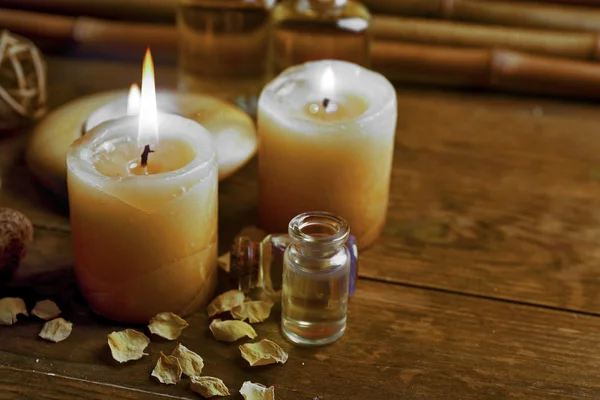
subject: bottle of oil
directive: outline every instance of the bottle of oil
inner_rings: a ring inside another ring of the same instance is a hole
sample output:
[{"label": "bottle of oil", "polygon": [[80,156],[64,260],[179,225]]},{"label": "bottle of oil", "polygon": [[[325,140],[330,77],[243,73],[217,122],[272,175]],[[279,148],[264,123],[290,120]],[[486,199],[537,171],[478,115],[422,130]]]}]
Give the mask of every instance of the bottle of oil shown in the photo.
[{"label": "bottle of oil", "polygon": [[284,0],[272,9],[272,29],[271,44],[273,60],[273,74],[279,74],[288,67],[310,61],[324,59],[334,59],[352,62],[366,67],[370,67],[370,49],[372,37],[370,28],[371,22],[371,16],[366,7],[354,0]]},{"label": "bottle of oil", "polygon": [[179,0],[177,15],[177,22],[179,42],[179,65],[178,86],[180,91],[188,91],[215,96],[234,102],[251,114],[255,113],[257,98],[269,75],[269,16],[275,0]]},{"label": "bottle of oil", "polygon": [[349,225],[341,218],[329,213],[319,212],[303,213],[291,220],[289,227],[289,234],[293,243],[285,250],[284,261],[282,298],[282,332],[290,341],[302,345],[322,345],[331,343],[342,336],[346,328],[346,319],[349,291],[349,283],[351,272],[351,256],[345,244],[349,236]]}]

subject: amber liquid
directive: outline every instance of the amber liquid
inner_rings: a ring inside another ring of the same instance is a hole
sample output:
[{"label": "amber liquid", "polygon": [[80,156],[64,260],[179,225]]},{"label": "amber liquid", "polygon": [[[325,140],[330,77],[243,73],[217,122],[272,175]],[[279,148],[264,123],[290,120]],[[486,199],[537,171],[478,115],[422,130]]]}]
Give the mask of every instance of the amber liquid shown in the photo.
[{"label": "amber liquid", "polygon": [[179,5],[177,19],[179,39],[179,90],[195,92],[216,96],[234,102],[252,114],[255,112],[257,98],[268,77],[268,51],[269,9],[262,0],[247,1],[239,0],[182,0]]},{"label": "amber liquid", "polygon": [[288,1],[279,4],[273,11],[273,34],[272,38],[273,64],[274,73],[279,73],[291,66],[310,61],[325,59],[334,59],[352,62],[366,67],[370,66],[370,48],[371,38],[369,13],[361,4],[354,2],[348,2],[344,7],[337,9],[325,9],[317,10],[307,8],[303,9],[299,0]]}]

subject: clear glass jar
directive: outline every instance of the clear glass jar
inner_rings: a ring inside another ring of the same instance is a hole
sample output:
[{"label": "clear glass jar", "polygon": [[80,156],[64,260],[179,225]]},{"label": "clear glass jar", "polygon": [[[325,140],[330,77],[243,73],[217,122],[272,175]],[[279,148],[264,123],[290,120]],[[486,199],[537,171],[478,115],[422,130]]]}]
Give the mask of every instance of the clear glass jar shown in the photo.
[{"label": "clear glass jar", "polygon": [[[283,280],[283,261],[285,251],[292,242],[291,237],[287,234],[270,234],[261,241],[254,241],[245,235],[236,238],[231,248],[231,256],[230,275],[238,286],[239,290],[246,292],[256,289],[261,289],[270,297],[274,299],[280,298]],[[354,295],[358,273],[358,251],[355,237],[350,235],[345,243],[351,258],[351,267],[349,287],[349,296]]]},{"label": "clear glass jar", "polygon": [[282,331],[289,340],[297,344],[311,346],[329,344],[342,336],[346,328],[346,320],[349,292],[349,284],[351,272],[351,256],[345,244],[349,236],[349,227],[345,220],[332,214],[323,212],[309,212],[297,216],[289,223],[289,232],[292,242],[285,251],[283,265],[282,312]]},{"label": "clear glass jar", "polygon": [[257,98],[269,75],[268,49],[269,45],[269,16],[275,0],[179,0],[177,15],[177,23],[179,43],[178,86],[180,91],[189,91],[215,96],[235,103],[251,114],[255,115]]},{"label": "clear glass jar", "polygon": [[351,0],[283,0],[272,11],[272,31],[271,40],[273,71],[277,75],[289,67],[309,61],[324,59],[334,59],[352,62],[366,67],[370,67],[370,48],[372,39],[371,26],[371,16],[367,8],[357,1]]}]

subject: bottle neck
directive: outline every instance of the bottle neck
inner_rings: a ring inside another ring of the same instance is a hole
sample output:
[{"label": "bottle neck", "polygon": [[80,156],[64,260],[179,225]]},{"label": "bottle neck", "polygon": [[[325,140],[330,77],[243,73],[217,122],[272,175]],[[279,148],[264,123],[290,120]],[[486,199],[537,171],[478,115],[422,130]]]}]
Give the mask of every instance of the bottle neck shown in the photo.
[{"label": "bottle neck", "polygon": [[314,258],[329,257],[338,252],[345,244],[348,239],[350,231],[348,224],[344,219],[333,214],[325,212],[307,212],[299,215],[290,221],[289,228],[289,234],[297,252],[305,256]]}]

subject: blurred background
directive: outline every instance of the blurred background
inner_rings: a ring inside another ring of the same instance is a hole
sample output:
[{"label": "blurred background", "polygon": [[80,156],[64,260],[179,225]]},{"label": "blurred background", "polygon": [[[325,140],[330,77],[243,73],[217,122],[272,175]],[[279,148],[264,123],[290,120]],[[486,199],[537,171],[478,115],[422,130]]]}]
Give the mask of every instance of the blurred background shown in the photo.
[{"label": "blurred background", "polygon": [[422,84],[540,94],[586,99],[600,97],[600,36],[600,0],[366,0],[359,2],[347,0],[148,0],[3,0],[0,4],[0,27],[31,40],[46,54],[58,54],[95,59],[140,61],[146,45],[150,47],[158,64],[177,66],[177,85],[179,89],[219,95],[235,102],[252,112],[257,94],[267,81],[286,67],[306,61],[329,58],[346,60],[370,67],[396,82],[414,82]]}]

